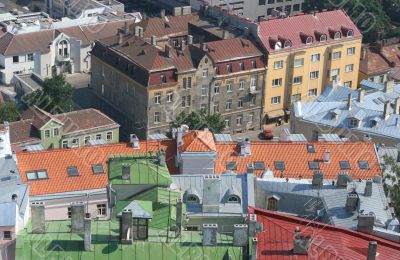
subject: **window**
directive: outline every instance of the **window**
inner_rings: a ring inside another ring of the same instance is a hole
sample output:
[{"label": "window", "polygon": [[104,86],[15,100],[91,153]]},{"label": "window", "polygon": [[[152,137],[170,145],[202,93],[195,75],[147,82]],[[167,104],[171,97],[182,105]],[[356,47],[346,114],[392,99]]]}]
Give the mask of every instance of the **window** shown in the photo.
[{"label": "window", "polygon": [[316,88],[308,90],[308,96],[311,97],[317,96],[317,89]]},{"label": "window", "polygon": [[276,170],[283,171],[285,170],[285,163],[282,161],[275,161],[274,164]]},{"label": "window", "polygon": [[19,56],[13,56],[13,63],[19,63]]},{"label": "window", "polygon": [[188,78],[183,78],[183,88],[185,89],[189,89],[191,88],[192,78],[190,77],[186,77]]},{"label": "window", "polygon": [[258,80],[257,76],[251,76],[250,87],[256,87],[257,86],[257,82]]},{"label": "window", "polygon": [[251,63],[251,67],[253,68],[257,68],[257,65],[256,60],[252,60]]},{"label": "window", "polygon": [[307,144],[307,152],[310,153],[315,153],[315,148],[313,144]]},{"label": "window", "polygon": [[274,197],[270,197],[272,198],[268,198],[268,202],[267,209],[273,211],[277,211],[278,200]]},{"label": "window", "polygon": [[196,195],[192,194],[191,194],[187,196],[186,203],[199,203],[199,199]]},{"label": "window", "polygon": [[297,76],[293,78],[293,84],[296,85],[302,84],[302,81],[303,77],[301,76]]},{"label": "window", "polygon": [[187,103],[186,101],[186,106],[189,107],[191,106],[191,95],[187,95],[186,99]]},{"label": "window", "polygon": [[54,128],[53,131],[53,135],[55,136],[59,136],[59,129],[58,128]]},{"label": "window", "polygon": [[27,61],[33,61],[34,60],[34,56],[33,53],[29,53],[28,55],[27,53]]},{"label": "window", "polygon": [[207,96],[208,96],[208,85],[202,85],[201,90],[201,96],[204,96],[202,97]]},{"label": "window", "polygon": [[232,99],[228,99],[226,103],[226,110],[228,111],[232,109]]},{"label": "window", "polygon": [[163,83],[167,83],[167,79],[166,75],[162,74],[160,77],[161,85]]},{"label": "window", "polygon": [[259,0],[259,5],[265,5],[266,4],[266,0]]},{"label": "window", "polygon": [[341,33],[340,32],[336,32],[334,35],[334,39],[337,40],[341,38]]},{"label": "window", "polygon": [[294,4],[293,7],[293,11],[295,12],[300,11],[300,4]]},{"label": "window", "polygon": [[311,161],[307,162],[309,163],[309,169],[312,170],[318,170],[320,169],[319,162],[315,161]]},{"label": "window", "polygon": [[301,101],[301,94],[296,94],[292,96],[292,101],[295,102]]},{"label": "window", "polygon": [[265,163],[262,161],[255,161],[254,164],[254,169],[257,170],[265,170]]},{"label": "window", "polygon": [[157,92],[156,94],[155,92],[154,101],[155,99],[155,104],[160,104],[161,102],[161,92]]},{"label": "window", "polygon": [[26,173],[28,181],[29,180],[46,179],[48,178],[47,171],[45,170],[38,170],[36,171],[29,171]]},{"label": "window", "polygon": [[355,118],[350,118],[349,121],[349,126],[352,127],[358,127],[359,123],[359,120]]},{"label": "window", "polygon": [[68,50],[68,42],[65,40],[63,40],[58,43],[58,54],[63,57],[67,57],[69,55]]},{"label": "window", "polygon": [[45,138],[50,138],[50,130],[45,130],[44,134],[45,132]]},{"label": "window", "polygon": [[311,57],[311,62],[315,62],[320,61],[320,54],[313,54]]},{"label": "window", "polygon": [[69,207],[67,209],[67,214],[68,218],[71,218],[72,214],[72,209],[73,208]]},{"label": "window", "polygon": [[63,140],[62,143],[62,148],[68,148],[68,141],[67,140]]},{"label": "window", "polygon": [[369,170],[369,165],[368,161],[363,160],[359,160],[361,161],[358,161],[359,167],[361,170]]},{"label": "window", "polygon": [[306,44],[310,44],[313,43],[313,38],[311,37],[307,37],[306,42]]},{"label": "window", "polygon": [[202,76],[203,78],[208,77],[208,69],[206,68],[207,69],[203,69],[202,74]]},{"label": "window", "polygon": [[111,132],[107,132],[106,135],[106,139],[107,141],[111,141],[113,138],[113,133]]},{"label": "window", "polygon": [[228,73],[231,73],[232,71],[232,64],[227,64],[227,69]]},{"label": "window", "polygon": [[244,90],[245,86],[245,80],[241,79],[243,80],[240,80],[239,86],[239,90]]},{"label": "window", "polygon": [[239,98],[238,101],[238,108],[243,108],[243,98]]},{"label": "window", "polygon": [[241,126],[243,122],[243,120],[242,116],[237,116],[236,119],[236,124],[237,126]]},{"label": "window", "polygon": [[102,135],[100,134],[96,134],[95,139],[97,140],[101,140],[102,139]]},{"label": "window", "polygon": [[220,86],[219,85],[215,85],[214,88],[214,94],[219,94],[220,92]]},{"label": "window", "polygon": [[219,113],[219,103],[214,103],[213,107],[214,113]]},{"label": "window", "polygon": [[155,112],[154,115],[154,122],[155,124],[160,123],[160,119],[161,113],[159,112]]},{"label": "window", "polygon": [[97,215],[100,216],[106,216],[107,214],[107,209],[106,204],[97,204]]},{"label": "window", "polygon": [[298,58],[300,59],[295,59],[294,62],[294,67],[300,67],[304,66],[304,58]]},{"label": "window", "polygon": [[271,98],[271,103],[274,104],[279,104],[281,100],[281,97],[280,96],[276,96],[276,97]]},{"label": "window", "polygon": [[101,164],[94,164],[93,166],[92,164],[92,169],[94,174],[103,174],[104,172],[103,165]]},{"label": "window", "polygon": [[236,162],[232,161],[230,161],[226,163],[226,170],[230,170],[234,171],[238,169],[237,168]]},{"label": "window", "polygon": [[274,69],[282,69],[283,68],[283,64],[284,64],[283,60],[279,60],[281,61],[275,61],[274,64]]},{"label": "window", "polygon": [[310,78],[311,80],[316,79],[320,78],[319,77],[319,71],[314,71],[310,72]]},{"label": "window", "polygon": [[256,95],[251,95],[250,98],[250,105],[252,106],[256,105]]},{"label": "window", "polygon": [[354,65],[352,64],[348,64],[347,66],[346,64],[345,71],[347,73],[352,72],[354,68]]},{"label": "window", "polygon": [[332,57],[333,60],[337,60],[341,58],[341,52],[339,51],[337,52],[333,52]]},{"label": "window", "polygon": [[245,70],[245,67],[243,62],[240,62],[239,65],[239,67],[241,71]]},{"label": "window", "polygon": [[3,240],[11,240],[11,231],[4,231],[3,234]]},{"label": "window", "polygon": [[347,35],[347,37],[352,37],[354,34],[353,30],[348,30]]},{"label": "window", "polygon": [[229,118],[224,120],[225,128],[230,128],[230,119]]},{"label": "window", "polygon": [[352,81],[346,81],[348,82],[344,82],[344,87],[351,88],[352,86]]},{"label": "window", "polygon": [[168,91],[167,94],[167,103],[169,103],[173,102],[173,91]]},{"label": "window", "polygon": [[341,161],[339,162],[340,164],[340,168],[343,170],[347,170],[351,169],[349,161]]},{"label": "window", "polygon": [[355,47],[350,47],[352,48],[347,48],[347,55],[350,56],[355,54]]},{"label": "window", "polygon": [[186,106],[186,96],[182,96],[181,99],[181,106],[184,107]]},{"label": "window", "polygon": [[324,34],[325,35],[321,35],[320,38],[320,42],[325,42],[327,40],[327,36]]},{"label": "window", "polygon": [[232,92],[232,82],[230,81],[229,82],[228,81],[226,85],[227,91],[228,92]]},{"label": "window", "polygon": [[277,87],[281,86],[282,82],[282,78],[277,78],[279,79],[273,79],[272,81],[272,85],[273,87]]},{"label": "window", "polygon": [[90,139],[91,141],[91,136],[85,136],[84,139],[84,143],[85,145],[89,144]]},{"label": "window", "polygon": [[292,46],[292,42],[289,40],[288,40],[284,42],[284,48],[288,48]]},{"label": "window", "polygon": [[337,80],[340,73],[340,69],[333,69],[329,71],[328,72],[328,77],[331,77],[332,80],[335,81]]},{"label": "window", "polygon": [[230,195],[227,200],[228,203],[240,203],[240,198],[238,196],[234,195]]},{"label": "window", "polygon": [[76,166],[70,166],[68,167],[67,168],[67,173],[69,177],[79,176],[78,170]]}]

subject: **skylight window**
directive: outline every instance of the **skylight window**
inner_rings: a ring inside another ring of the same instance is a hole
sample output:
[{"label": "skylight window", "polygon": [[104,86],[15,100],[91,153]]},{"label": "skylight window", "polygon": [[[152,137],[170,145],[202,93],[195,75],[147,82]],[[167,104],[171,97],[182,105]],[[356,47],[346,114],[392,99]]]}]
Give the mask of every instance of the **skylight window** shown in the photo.
[{"label": "skylight window", "polygon": [[39,170],[35,171],[30,171],[26,173],[28,181],[30,180],[34,180],[47,179],[48,177],[47,171],[45,170]]},{"label": "skylight window", "polygon": [[358,161],[359,167],[360,169],[365,170],[369,170],[369,165],[368,161]]},{"label": "skylight window", "polygon": [[315,153],[315,148],[313,144],[307,144],[307,149],[308,153]]},{"label": "skylight window", "polygon": [[68,176],[72,177],[77,176],[79,176],[78,170],[76,166],[69,166],[67,169]]},{"label": "skylight window", "polygon": [[351,169],[349,161],[340,161],[340,168],[343,170],[347,170]]},{"label": "skylight window", "polygon": [[319,162],[315,161],[309,161],[309,169],[312,170],[318,170],[320,169]]},{"label": "skylight window", "polygon": [[263,170],[265,169],[265,165],[263,161],[256,161],[255,160],[254,165],[255,170]]},{"label": "skylight window", "polygon": [[226,164],[226,169],[228,170],[232,170],[232,171],[237,169],[237,167],[236,162],[232,161],[228,162]]},{"label": "skylight window", "polygon": [[274,162],[275,168],[276,170],[280,170],[281,171],[285,170],[285,163],[282,161],[276,161]]},{"label": "skylight window", "polygon": [[92,169],[94,174],[100,174],[104,173],[103,165],[101,164],[94,164],[96,165],[92,165]]}]

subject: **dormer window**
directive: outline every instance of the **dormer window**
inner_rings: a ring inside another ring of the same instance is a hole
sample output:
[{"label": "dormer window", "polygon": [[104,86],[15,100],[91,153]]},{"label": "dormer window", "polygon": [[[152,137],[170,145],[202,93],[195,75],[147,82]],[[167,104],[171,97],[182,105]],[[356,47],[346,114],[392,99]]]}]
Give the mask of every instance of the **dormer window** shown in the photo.
[{"label": "dormer window", "polygon": [[193,194],[191,194],[187,196],[186,203],[198,203],[200,202],[199,198],[195,195]]},{"label": "dormer window", "polygon": [[163,74],[161,75],[160,76],[161,83],[167,83],[167,79],[166,75]]},{"label": "dormer window", "polygon": [[310,37],[307,37],[306,42],[306,44],[312,44],[313,43],[313,39],[310,35]]},{"label": "dormer window", "polygon": [[327,40],[327,36],[325,35],[321,35],[320,38],[320,42],[325,42]]},{"label": "dormer window", "polygon": [[277,50],[278,50],[282,48],[282,43],[278,41],[278,42],[275,43],[274,49]]},{"label": "dormer window", "polygon": [[58,52],[59,56],[66,57],[70,56],[69,55],[69,44],[67,40],[61,40],[58,44]]},{"label": "dormer window", "polygon": [[340,32],[336,32],[334,35],[334,39],[337,40],[341,38],[341,33]]},{"label": "dormer window", "polygon": [[358,127],[359,123],[359,120],[355,118],[349,118],[349,126],[352,127]]},{"label": "dormer window", "polygon": [[292,42],[289,40],[288,40],[284,42],[284,48],[290,48],[292,46]]},{"label": "dormer window", "polygon": [[241,202],[239,197],[236,195],[230,195],[227,200],[227,203],[239,203]]},{"label": "dormer window", "polygon": [[280,198],[274,195],[272,196],[267,197],[267,209],[273,211],[277,211],[278,203],[279,199]]},{"label": "dormer window", "polygon": [[373,120],[370,121],[370,126],[373,127],[374,127],[378,126],[378,120],[373,119]]},{"label": "dormer window", "polygon": [[353,30],[348,30],[347,33],[347,37],[352,37],[354,34]]}]

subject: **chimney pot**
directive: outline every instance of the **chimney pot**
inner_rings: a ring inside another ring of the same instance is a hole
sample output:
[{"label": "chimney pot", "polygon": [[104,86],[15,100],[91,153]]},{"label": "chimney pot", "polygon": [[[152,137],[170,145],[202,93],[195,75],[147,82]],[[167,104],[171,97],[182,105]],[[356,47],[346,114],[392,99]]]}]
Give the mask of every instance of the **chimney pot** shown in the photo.
[{"label": "chimney pot", "polygon": [[258,240],[255,236],[252,240],[252,255],[251,260],[257,260],[257,254]]},{"label": "chimney pot", "polygon": [[372,233],[376,218],[374,213],[372,212],[366,214],[364,213],[360,213],[358,217],[358,219],[357,230],[363,232],[368,233]]},{"label": "chimney pot", "polygon": [[321,171],[314,171],[313,177],[312,180],[312,186],[316,188],[319,188],[323,186],[323,172]]},{"label": "chimney pot", "polygon": [[160,12],[160,16],[163,20],[165,17],[165,9],[161,9]]},{"label": "chimney pot", "polygon": [[218,224],[203,224],[203,234],[202,245],[205,246],[216,246],[217,244],[217,238]]},{"label": "chimney pot", "polygon": [[188,45],[192,45],[193,43],[193,36],[192,35],[188,35],[187,38],[187,43]]},{"label": "chimney pot", "polygon": [[201,43],[201,49],[205,52],[209,51],[208,50],[208,46],[207,43],[203,43],[205,42]]},{"label": "chimney pot", "polygon": [[345,207],[348,212],[354,212],[352,211],[356,210],[358,203],[358,194],[356,193],[349,193],[347,196],[346,200],[346,204]]},{"label": "chimney pot", "polygon": [[394,106],[394,114],[400,115],[400,97],[398,97],[395,99]]}]

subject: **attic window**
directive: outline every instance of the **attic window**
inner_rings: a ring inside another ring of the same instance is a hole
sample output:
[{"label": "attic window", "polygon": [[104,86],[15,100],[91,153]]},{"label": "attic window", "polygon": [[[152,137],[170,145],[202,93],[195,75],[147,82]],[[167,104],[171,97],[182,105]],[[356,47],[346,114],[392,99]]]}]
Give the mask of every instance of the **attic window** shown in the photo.
[{"label": "attic window", "polygon": [[282,161],[276,161],[274,162],[275,168],[275,169],[281,171],[285,170],[285,163]]},{"label": "attic window", "polygon": [[309,166],[309,169],[312,170],[318,170],[320,169],[319,162],[315,161],[310,161],[308,162]]},{"label": "attic window", "polygon": [[67,172],[69,177],[79,176],[78,170],[76,166],[70,166],[68,167],[67,168]]},{"label": "attic window", "polygon": [[311,37],[307,37],[306,42],[306,44],[310,44],[313,43],[313,38]]},{"label": "attic window", "polygon": [[94,174],[103,174],[104,172],[103,165],[101,164],[94,164],[93,166],[92,164],[92,169]]},{"label": "attic window", "polygon": [[366,161],[360,160],[362,161],[358,161],[359,167],[360,169],[365,170],[369,170],[370,168],[369,169],[369,165],[368,161]]},{"label": "attic window", "polygon": [[240,203],[240,198],[236,195],[230,195],[227,200],[228,203]]},{"label": "attic window", "polygon": [[315,148],[313,144],[307,144],[307,149],[308,153],[315,153]]},{"label": "attic window", "polygon": [[232,161],[228,162],[226,164],[226,169],[229,170],[233,170],[231,171],[237,170],[237,167],[236,162]]},{"label": "attic window", "polygon": [[255,160],[254,165],[255,170],[263,170],[265,169],[265,165],[263,161],[256,161]]},{"label": "attic window", "polygon": [[27,180],[33,180],[48,179],[48,175],[46,170],[38,170],[36,171],[29,171],[26,173],[27,177]]},{"label": "attic window", "polygon": [[341,33],[340,32],[336,32],[334,35],[334,39],[337,40],[341,38]]},{"label": "attic window", "polygon": [[289,40],[288,40],[284,42],[284,48],[287,48],[292,47],[292,42]]},{"label": "attic window", "polygon": [[347,37],[352,37],[354,34],[353,30],[348,30],[347,33]]},{"label": "attic window", "polygon": [[351,169],[349,161],[340,161],[340,166],[341,170],[347,170]]},{"label": "attic window", "polygon": [[320,42],[325,42],[327,40],[327,36],[325,35],[321,35],[320,38]]},{"label": "attic window", "polygon": [[188,195],[188,196],[186,200],[187,203],[199,203],[199,199],[196,195],[192,194]]}]

